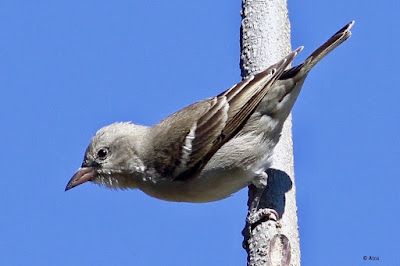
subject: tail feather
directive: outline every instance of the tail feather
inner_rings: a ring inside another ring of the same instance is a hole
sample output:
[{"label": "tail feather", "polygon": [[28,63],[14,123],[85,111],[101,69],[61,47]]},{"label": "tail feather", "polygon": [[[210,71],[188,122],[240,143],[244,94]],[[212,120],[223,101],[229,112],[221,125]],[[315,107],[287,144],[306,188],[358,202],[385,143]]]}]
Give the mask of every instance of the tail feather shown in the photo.
[{"label": "tail feather", "polygon": [[345,26],[336,33],[327,41],[312,53],[303,63],[284,72],[283,75],[278,79],[283,80],[290,78],[294,78],[296,75],[300,79],[305,77],[314,66],[323,58],[329,53],[345,41],[352,35],[350,30],[356,21],[352,21]]},{"label": "tail feather", "polygon": [[264,114],[281,119],[283,122],[289,114],[295,102],[307,75],[314,66],[324,57],[351,36],[350,28],[354,25],[354,21],[352,21],[336,33],[327,41],[317,49],[300,65],[285,71],[273,85],[270,90],[261,103],[258,108],[258,111],[262,114]]}]

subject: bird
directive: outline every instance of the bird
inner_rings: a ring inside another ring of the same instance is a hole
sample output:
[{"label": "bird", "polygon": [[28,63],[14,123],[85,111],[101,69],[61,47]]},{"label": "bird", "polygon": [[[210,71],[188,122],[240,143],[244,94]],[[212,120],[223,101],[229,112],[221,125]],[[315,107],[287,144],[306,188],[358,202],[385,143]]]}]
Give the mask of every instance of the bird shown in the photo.
[{"label": "bird", "polygon": [[134,124],[130,122],[117,122],[104,127],[97,131],[87,147],[82,165],[68,182],[65,191],[89,181],[112,189],[139,189],[150,196],[166,201],[199,203],[216,201],[224,199],[250,184],[254,184],[258,189],[266,186],[268,177],[265,172],[271,165],[271,158],[275,146],[279,140],[284,122],[288,116],[299,94],[303,84],[310,70],[323,58],[351,36],[352,21],[337,32],[326,42],[317,49],[302,63],[296,67],[288,68],[295,57],[303,48],[302,46],[290,53],[280,61],[257,74],[250,76],[218,95],[192,104],[172,114],[151,127]]}]

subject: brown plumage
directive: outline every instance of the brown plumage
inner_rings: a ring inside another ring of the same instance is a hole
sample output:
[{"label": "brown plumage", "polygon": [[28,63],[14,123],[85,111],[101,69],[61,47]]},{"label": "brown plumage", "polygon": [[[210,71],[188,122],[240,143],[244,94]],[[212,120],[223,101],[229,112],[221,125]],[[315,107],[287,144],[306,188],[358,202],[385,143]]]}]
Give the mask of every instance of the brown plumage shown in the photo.
[{"label": "brown plumage", "polygon": [[276,64],[256,75],[245,79],[219,95],[193,104],[171,115],[152,127],[141,126],[129,123],[116,123],[100,129],[93,138],[86,151],[82,166],[68,183],[66,190],[88,181],[114,188],[137,188],[154,197],[171,201],[204,202],[223,199],[251,183],[258,185],[265,184],[263,172],[270,167],[270,159],[274,148],[279,139],[283,124],[289,114],[300,91],[303,83],[310,70],[327,54],[351,36],[350,29],[355,22],[351,22],[339,31],[313,53],[299,66],[285,70],[302,48],[298,48]]}]

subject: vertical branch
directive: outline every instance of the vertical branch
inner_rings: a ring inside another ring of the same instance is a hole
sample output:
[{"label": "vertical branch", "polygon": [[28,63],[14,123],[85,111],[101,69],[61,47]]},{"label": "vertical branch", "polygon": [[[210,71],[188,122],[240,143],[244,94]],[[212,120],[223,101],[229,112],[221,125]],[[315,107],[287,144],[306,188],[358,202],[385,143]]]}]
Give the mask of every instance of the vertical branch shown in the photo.
[{"label": "vertical branch", "polygon": [[[259,205],[262,208],[274,209],[281,218],[276,221],[271,219],[260,222],[251,226],[247,225],[243,232],[245,237],[244,246],[248,253],[248,265],[300,265],[300,253],[297,220],[297,210],[295,194],[292,135],[291,128],[292,124],[290,115],[284,125],[281,138],[275,149],[272,168],[268,170],[268,184]],[[286,0],[242,0],[241,53],[241,58],[240,62],[242,77],[258,73],[277,62],[291,51],[290,38],[290,28]],[[255,186],[249,186],[249,207],[253,200],[256,190]]]}]

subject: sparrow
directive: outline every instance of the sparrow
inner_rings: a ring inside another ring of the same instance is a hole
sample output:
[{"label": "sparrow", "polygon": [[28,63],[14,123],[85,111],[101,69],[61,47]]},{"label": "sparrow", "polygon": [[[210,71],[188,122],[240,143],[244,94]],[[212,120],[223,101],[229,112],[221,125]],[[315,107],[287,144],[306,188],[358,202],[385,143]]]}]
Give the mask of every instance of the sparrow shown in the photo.
[{"label": "sparrow", "polygon": [[86,150],[82,165],[69,181],[65,191],[89,181],[113,189],[139,189],[150,196],[168,201],[201,203],[224,199],[250,184],[255,184],[259,189],[267,185],[267,176],[265,172],[271,165],[271,159],[274,148],[279,140],[284,122],[288,116],[310,71],[321,59],[351,36],[350,28],[354,25],[353,20],[340,30],[314,52],[300,65],[287,69],[295,57],[304,47],[299,47],[281,60],[258,74],[250,76],[218,95],[192,104],[174,113],[151,127],[134,124],[130,122],[118,122],[104,127],[97,131]]}]

